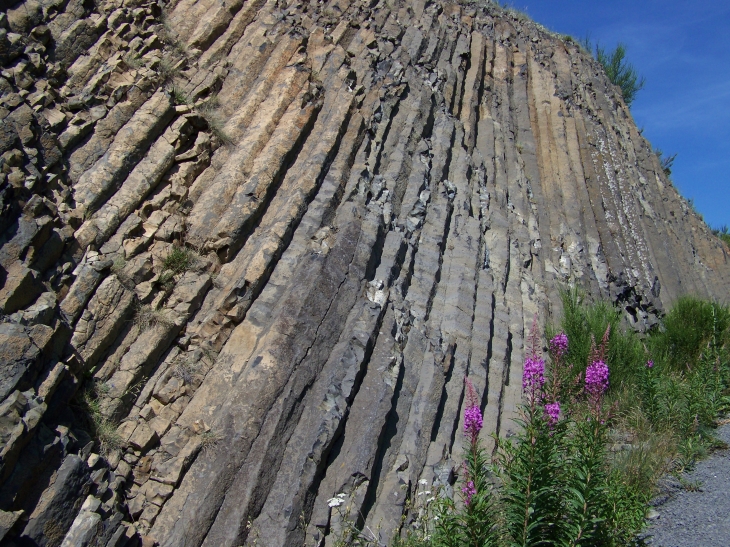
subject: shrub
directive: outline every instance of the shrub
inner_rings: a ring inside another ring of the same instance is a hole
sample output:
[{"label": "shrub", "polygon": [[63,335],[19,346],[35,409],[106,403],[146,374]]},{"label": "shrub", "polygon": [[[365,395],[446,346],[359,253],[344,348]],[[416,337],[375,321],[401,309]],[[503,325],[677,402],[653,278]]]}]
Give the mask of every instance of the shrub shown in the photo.
[{"label": "shrub", "polygon": [[625,104],[630,107],[639,91],[645,86],[645,78],[639,75],[633,65],[626,61],[626,45],[620,42],[613,51],[608,51],[597,42],[594,48],[589,36],[580,40],[580,44],[587,53],[594,54],[595,58],[602,66],[609,80],[615,85],[620,87]]},{"label": "shrub", "polygon": [[613,51],[609,53],[599,45],[596,45],[596,58],[603,67],[610,81],[621,88],[623,98],[627,106],[631,106],[637,94],[645,86],[645,78],[639,76],[634,67],[625,60],[626,52],[626,48],[624,44],[619,43]]},{"label": "shrub", "polygon": [[659,159],[662,170],[667,177],[671,177],[673,164],[676,159],[678,154],[676,153],[666,156],[664,156],[663,151],[658,148],[655,153]]},{"label": "shrub", "polygon": [[699,361],[701,355],[708,349],[710,344],[721,347],[726,346],[730,323],[730,313],[727,308],[693,297],[681,297],[675,304],[663,320],[663,332],[657,332],[652,338],[652,350],[655,355],[661,354],[675,370],[687,369]]}]

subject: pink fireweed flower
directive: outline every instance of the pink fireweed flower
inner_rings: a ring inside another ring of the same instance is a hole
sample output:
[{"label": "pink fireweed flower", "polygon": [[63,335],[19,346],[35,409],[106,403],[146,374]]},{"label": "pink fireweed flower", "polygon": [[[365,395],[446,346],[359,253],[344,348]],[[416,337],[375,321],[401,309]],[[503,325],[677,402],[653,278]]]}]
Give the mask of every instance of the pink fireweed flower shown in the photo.
[{"label": "pink fireweed flower", "polygon": [[568,350],[568,336],[562,332],[552,338],[549,343],[550,351],[555,358],[560,358],[566,354]]},{"label": "pink fireweed flower", "polygon": [[483,426],[483,419],[480,408],[479,401],[475,388],[469,378],[465,376],[466,392],[466,408],[464,414],[464,433],[470,440],[473,445],[477,442],[479,432]]},{"label": "pink fireweed flower", "polygon": [[465,497],[465,504],[468,506],[470,503],[472,498],[477,492],[473,481],[468,481],[466,485],[462,488],[462,492]]},{"label": "pink fireweed flower", "polygon": [[545,361],[541,358],[535,355],[528,357],[525,361],[523,371],[523,378],[522,383],[524,391],[534,391],[542,388],[545,381],[544,377],[545,365]]},{"label": "pink fireweed flower", "polygon": [[464,426],[466,437],[474,438],[483,427],[483,418],[478,406],[474,406],[466,409],[465,412],[465,417]]},{"label": "pink fireweed flower", "polygon": [[551,426],[555,425],[559,419],[560,409],[560,404],[557,400],[553,403],[549,403],[545,405],[545,411],[548,416],[549,424]]},{"label": "pink fireweed flower", "polygon": [[585,375],[585,388],[588,393],[594,397],[599,397],[605,393],[609,386],[609,369],[605,362],[601,360],[592,362],[587,368]]}]

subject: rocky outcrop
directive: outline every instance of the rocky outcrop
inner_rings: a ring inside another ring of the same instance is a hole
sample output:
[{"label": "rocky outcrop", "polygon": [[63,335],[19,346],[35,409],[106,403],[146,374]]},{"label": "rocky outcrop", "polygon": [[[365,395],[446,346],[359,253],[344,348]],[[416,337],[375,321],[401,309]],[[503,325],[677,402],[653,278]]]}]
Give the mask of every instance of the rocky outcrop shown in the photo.
[{"label": "rocky outcrop", "polygon": [[[335,0],[324,2],[178,0],[171,2],[10,0],[0,17],[0,385],[0,539],[9,545],[205,546],[334,544],[349,519],[387,544],[402,531],[419,480],[450,492],[462,457],[460,420],[465,374],[483,395],[484,436],[509,433],[518,403],[525,337],[535,314],[544,321],[560,312],[559,289],[576,285],[619,304],[637,330],[650,329],[665,306],[684,293],[722,299],[730,287],[730,251],[679,196],[599,65],[576,46],[490,2],[472,3]],[[334,496],[349,508],[349,516],[329,502]]]}]

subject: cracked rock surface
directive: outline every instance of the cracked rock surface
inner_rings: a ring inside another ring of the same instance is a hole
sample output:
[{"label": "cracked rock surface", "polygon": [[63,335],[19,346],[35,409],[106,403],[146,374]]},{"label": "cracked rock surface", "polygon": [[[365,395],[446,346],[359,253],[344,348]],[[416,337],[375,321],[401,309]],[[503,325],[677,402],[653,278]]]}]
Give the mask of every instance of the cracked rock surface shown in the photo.
[{"label": "cracked rock surface", "polygon": [[663,308],[685,293],[722,300],[730,289],[730,252],[678,194],[600,66],[573,44],[488,2],[478,6],[438,1],[135,0],[0,0],[0,524],[0,541],[7,545],[238,546],[264,540],[266,546],[334,545],[344,523],[327,501],[337,495],[389,544],[409,519],[407,506],[420,479],[450,489],[462,459],[463,377],[468,374],[483,397],[485,443],[514,430],[526,336],[536,314],[542,323],[560,313],[559,288],[574,285],[623,307],[628,323],[642,332],[655,324]]}]

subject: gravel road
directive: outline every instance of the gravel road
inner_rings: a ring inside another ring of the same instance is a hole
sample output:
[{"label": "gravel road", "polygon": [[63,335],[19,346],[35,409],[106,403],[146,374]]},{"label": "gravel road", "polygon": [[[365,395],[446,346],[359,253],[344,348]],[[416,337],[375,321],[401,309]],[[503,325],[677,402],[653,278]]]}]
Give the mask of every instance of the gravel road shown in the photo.
[{"label": "gravel road", "polygon": [[[693,491],[682,488],[678,481],[669,484],[670,495],[655,500],[655,514],[650,526],[642,535],[646,538],[646,544],[655,547],[730,547],[730,450],[723,450],[714,453],[711,457],[698,463],[694,470],[684,475],[684,484],[699,485],[699,490]],[[730,424],[720,427],[717,431],[717,436],[730,445]]]}]

